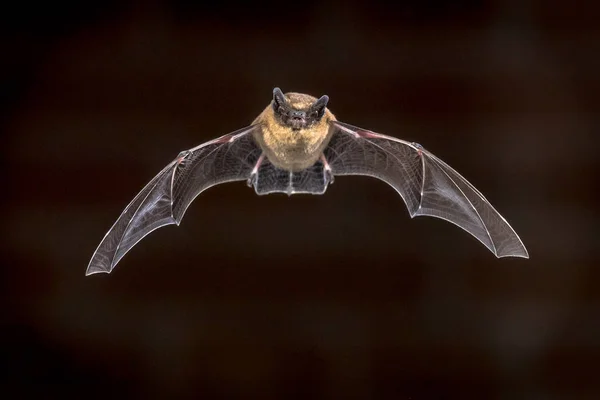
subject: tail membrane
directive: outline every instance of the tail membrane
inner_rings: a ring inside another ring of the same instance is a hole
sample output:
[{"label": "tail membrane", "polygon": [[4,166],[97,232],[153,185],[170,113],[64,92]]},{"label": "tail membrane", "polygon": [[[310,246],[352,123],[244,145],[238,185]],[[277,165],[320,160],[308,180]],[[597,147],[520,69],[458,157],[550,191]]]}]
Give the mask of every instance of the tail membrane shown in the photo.
[{"label": "tail membrane", "polygon": [[258,195],[264,195],[274,193],[282,193],[290,195],[295,194],[312,194],[319,195],[325,193],[328,185],[329,181],[322,162],[318,161],[312,166],[306,169],[300,171],[294,172],[277,168],[266,159],[258,170],[254,185],[254,189]]}]

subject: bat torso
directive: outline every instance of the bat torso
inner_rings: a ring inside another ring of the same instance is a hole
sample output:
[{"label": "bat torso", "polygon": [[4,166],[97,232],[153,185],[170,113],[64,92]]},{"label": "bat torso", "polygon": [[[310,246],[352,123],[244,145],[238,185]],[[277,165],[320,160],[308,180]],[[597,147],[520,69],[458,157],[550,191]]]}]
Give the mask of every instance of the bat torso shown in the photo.
[{"label": "bat torso", "polygon": [[[335,117],[327,108],[324,115],[318,123],[304,129],[295,130],[288,126],[282,125],[274,116],[273,108],[270,104],[255,120],[254,124],[259,124],[260,129],[255,132],[254,136],[266,156],[273,165],[281,169],[292,171],[299,171],[310,167],[317,161],[330,140],[331,132],[329,128],[331,121],[335,121]],[[310,106],[317,99],[308,95],[297,93],[289,93],[285,95],[289,98],[292,107],[299,109],[304,109]]]}]

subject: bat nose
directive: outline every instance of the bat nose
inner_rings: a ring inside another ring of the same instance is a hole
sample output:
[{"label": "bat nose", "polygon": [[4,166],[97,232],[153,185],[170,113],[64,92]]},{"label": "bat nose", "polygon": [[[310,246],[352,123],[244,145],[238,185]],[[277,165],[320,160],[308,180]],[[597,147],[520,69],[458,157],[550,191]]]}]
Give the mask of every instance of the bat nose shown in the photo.
[{"label": "bat nose", "polygon": [[303,111],[292,110],[291,115],[290,115],[292,119],[300,120],[304,120],[306,117],[306,113]]}]

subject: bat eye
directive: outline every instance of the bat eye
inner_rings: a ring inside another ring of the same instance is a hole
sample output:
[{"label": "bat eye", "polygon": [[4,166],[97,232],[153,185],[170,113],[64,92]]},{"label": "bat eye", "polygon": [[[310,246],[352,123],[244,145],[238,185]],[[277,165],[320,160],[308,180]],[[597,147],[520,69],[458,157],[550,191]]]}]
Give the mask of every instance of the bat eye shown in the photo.
[{"label": "bat eye", "polygon": [[323,117],[324,113],[324,107],[322,108],[316,109],[311,111],[309,114],[309,118],[314,119],[319,119]]}]

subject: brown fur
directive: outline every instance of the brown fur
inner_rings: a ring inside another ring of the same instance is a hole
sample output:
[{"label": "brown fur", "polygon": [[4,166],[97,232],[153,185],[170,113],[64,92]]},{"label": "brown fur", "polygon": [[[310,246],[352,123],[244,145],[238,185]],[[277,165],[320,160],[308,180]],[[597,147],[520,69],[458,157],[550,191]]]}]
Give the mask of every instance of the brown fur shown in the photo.
[{"label": "brown fur", "polygon": [[[330,139],[330,133],[329,126],[330,122],[336,120],[335,116],[326,108],[325,113],[319,122],[308,128],[295,131],[288,127],[281,124],[276,120],[272,107],[270,103],[253,123],[261,125],[261,129],[254,136],[268,159],[274,165],[279,168],[292,171],[297,171],[305,169],[313,165],[319,158]],[[298,93],[286,93],[285,96],[291,106],[300,110],[307,110],[317,99],[309,95]]]}]

